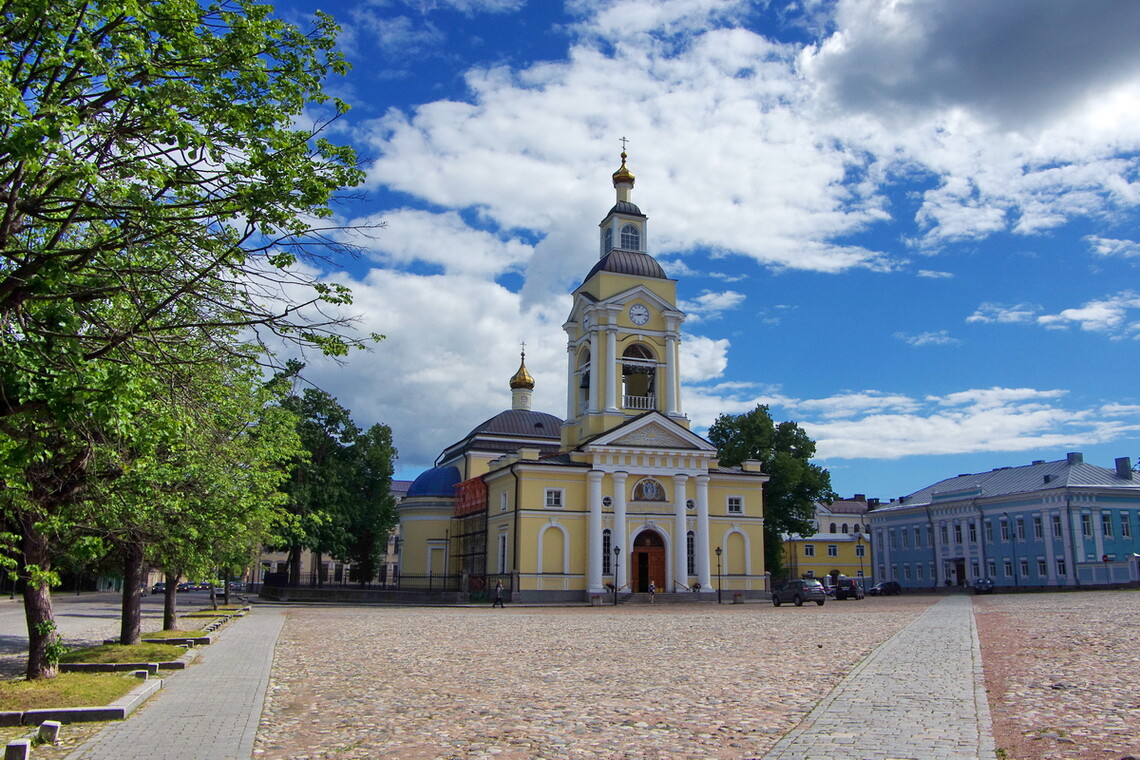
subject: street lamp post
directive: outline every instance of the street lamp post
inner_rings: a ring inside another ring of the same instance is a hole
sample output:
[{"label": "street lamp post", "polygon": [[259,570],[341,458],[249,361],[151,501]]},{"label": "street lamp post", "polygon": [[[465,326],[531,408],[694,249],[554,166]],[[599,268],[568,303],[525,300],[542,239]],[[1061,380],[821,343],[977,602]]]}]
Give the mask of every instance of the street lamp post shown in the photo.
[{"label": "street lamp post", "polygon": [[615,558],[614,567],[614,606],[617,606],[618,602],[618,589],[619,567],[619,563],[621,550],[621,546],[615,546],[613,550]]},{"label": "street lamp post", "polygon": [[714,550],[717,557],[718,571],[718,583],[717,594],[718,604],[721,604],[722,600],[721,596],[722,582],[722,569],[721,560],[722,550],[719,546]]},{"label": "street lamp post", "polygon": [[857,533],[857,546],[856,553],[859,557],[860,569],[859,573],[861,586],[865,586],[864,575],[863,555],[862,546],[863,537],[861,533]]}]

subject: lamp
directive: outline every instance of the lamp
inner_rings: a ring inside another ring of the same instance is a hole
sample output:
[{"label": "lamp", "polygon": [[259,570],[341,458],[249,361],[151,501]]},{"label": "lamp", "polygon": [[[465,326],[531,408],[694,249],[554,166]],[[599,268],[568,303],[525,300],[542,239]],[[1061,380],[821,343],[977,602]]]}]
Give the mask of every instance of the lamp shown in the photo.
[{"label": "lamp", "polygon": [[722,600],[721,596],[722,578],[722,569],[721,560],[722,550],[719,546],[714,550],[717,557],[718,569],[718,583],[717,594],[718,604],[721,604]]},{"label": "lamp", "polygon": [[618,592],[619,562],[621,550],[621,546],[615,546],[613,552],[615,557],[614,568],[614,606],[617,606],[618,602]]}]

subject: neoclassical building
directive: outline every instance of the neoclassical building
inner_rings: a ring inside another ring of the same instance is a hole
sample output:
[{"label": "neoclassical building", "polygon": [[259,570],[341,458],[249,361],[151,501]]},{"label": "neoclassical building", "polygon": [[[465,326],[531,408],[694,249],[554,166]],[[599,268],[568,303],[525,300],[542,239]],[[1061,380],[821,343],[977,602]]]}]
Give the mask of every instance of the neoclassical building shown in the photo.
[{"label": "neoclassical building", "polygon": [[567,418],[530,410],[534,382],[523,361],[510,383],[513,406],[479,425],[440,454],[435,466],[415,480],[401,504],[401,586],[481,592],[501,579],[515,601],[586,601],[616,587],[622,594],[648,591],[650,583],[662,594],[685,593],[712,600],[718,587],[747,595],[768,591],[763,552],[763,475],[757,462],[746,462],[739,468],[721,468],[713,445],[691,431],[682,407],[679,360],[683,312],[677,308],[676,285],[647,250],[647,217],[631,200],[634,179],[623,151],[621,167],[612,175],[617,201],[600,224],[599,258],[576,290],[567,322]]}]

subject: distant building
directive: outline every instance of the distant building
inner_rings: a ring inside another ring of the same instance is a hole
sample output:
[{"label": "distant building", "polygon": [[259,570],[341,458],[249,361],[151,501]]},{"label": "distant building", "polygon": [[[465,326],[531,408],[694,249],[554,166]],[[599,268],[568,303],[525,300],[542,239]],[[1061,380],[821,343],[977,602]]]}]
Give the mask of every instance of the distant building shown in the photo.
[{"label": "distant building", "polygon": [[862,579],[865,589],[875,582],[871,579],[873,567],[869,529],[867,524],[868,500],[863,494],[857,494],[850,499],[841,499],[829,504],[820,502],[816,506],[813,533],[805,536],[790,534],[785,537],[785,564],[790,578],[811,577],[822,579],[829,586],[827,577],[836,574]]},{"label": "distant building", "polygon": [[981,577],[991,578],[998,587],[1063,588],[1140,582],[1140,481],[1127,458],[1116,459],[1114,470],[1084,463],[1082,453],[1071,453],[1063,460],[1012,467],[948,478],[869,512],[878,580],[896,580],[906,589],[970,585]]}]

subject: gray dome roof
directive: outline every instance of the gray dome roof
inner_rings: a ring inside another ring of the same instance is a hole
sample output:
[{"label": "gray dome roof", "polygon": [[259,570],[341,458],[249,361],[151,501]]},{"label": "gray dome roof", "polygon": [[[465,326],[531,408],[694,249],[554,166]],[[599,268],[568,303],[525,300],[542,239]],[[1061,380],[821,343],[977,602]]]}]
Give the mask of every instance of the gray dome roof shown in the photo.
[{"label": "gray dome roof", "polygon": [[645,217],[645,216],[640,210],[638,206],[628,201],[618,201],[611,209],[607,216],[617,213]]},{"label": "gray dome roof", "polygon": [[407,491],[407,497],[455,497],[455,485],[459,483],[461,479],[459,471],[455,466],[443,466],[429,469],[418,476]]},{"label": "gray dome roof", "polygon": [[586,276],[586,281],[595,274],[602,271],[606,272],[662,279],[668,279],[660,264],[651,256],[645,253],[613,249],[599,260]]},{"label": "gray dome roof", "polygon": [[467,437],[479,434],[491,434],[560,439],[562,420],[554,415],[530,410],[512,409],[502,412],[485,421],[472,430]]}]

